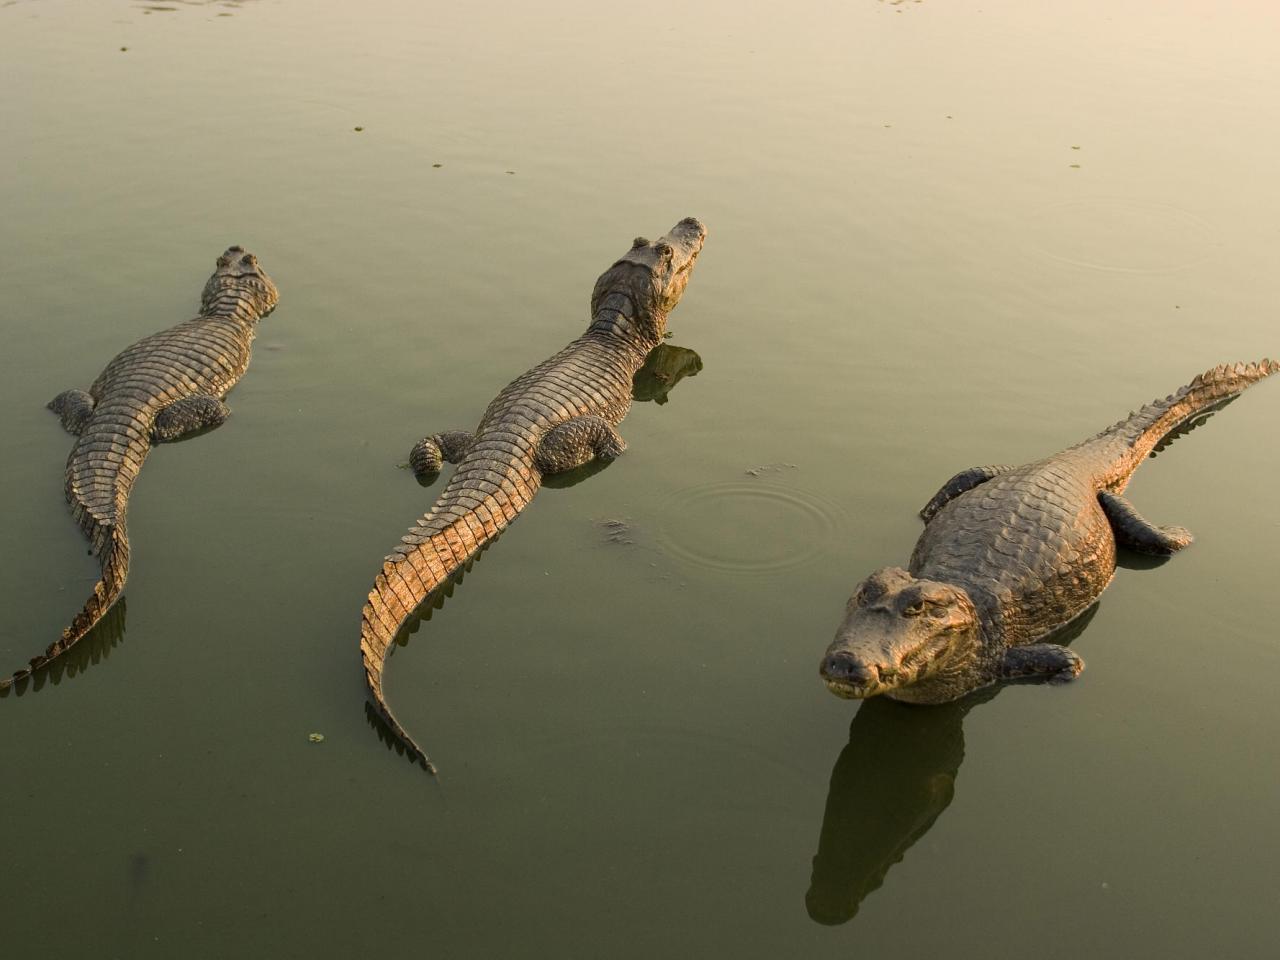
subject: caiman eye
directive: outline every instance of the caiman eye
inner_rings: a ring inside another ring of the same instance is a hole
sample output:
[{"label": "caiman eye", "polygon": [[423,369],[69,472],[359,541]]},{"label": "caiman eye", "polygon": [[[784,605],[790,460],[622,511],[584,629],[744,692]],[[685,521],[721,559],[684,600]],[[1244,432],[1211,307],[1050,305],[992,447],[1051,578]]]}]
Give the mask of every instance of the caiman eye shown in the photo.
[{"label": "caiman eye", "polygon": [[673,256],[673,248],[668,244],[664,242],[659,242],[656,247],[656,251],[663,260],[670,260]]},{"label": "caiman eye", "polygon": [[922,602],[918,602],[902,609],[902,616],[911,618],[921,616],[925,610],[925,604]]}]

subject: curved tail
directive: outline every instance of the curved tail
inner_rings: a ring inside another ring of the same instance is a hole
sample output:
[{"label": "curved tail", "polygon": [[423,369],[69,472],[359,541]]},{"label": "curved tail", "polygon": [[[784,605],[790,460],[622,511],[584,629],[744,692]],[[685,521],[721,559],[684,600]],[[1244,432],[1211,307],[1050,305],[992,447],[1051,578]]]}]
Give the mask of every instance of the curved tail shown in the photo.
[{"label": "curved tail", "polygon": [[363,607],[360,646],[367,684],[377,713],[416,761],[433,774],[437,770],[421,746],[410,736],[391,711],[383,691],[383,676],[391,645],[417,621],[423,607],[439,598],[465,568],[511,523],[532,498],[540,482],[529,470],[500,478],[485,469],[486,478],[471,477],[465,467],[460,467],[436,506],[411,529],[393,553],[386,558]]},{"label": "curved tail", "polygon": [[1153,401],[1123,420],[1103,431],[1087,443],[1101,442],[1114,449],[1114,467],[1104,485],[1115,492],[1121,492],[1136,469],[1161,440],[1196,416],[1232,399],[1254,383],[1280,371],[1280,363],[1266,358],[1255,363],[1241,363],[1217,366],[1197,376],[1188,384],[1162,400]]},{"label": "curved tail", "polygon": [[66,652],[98,624],[121,596],[127,577],[129,562],[129,541],[123,522],[99,522],[92,526],[91,537],[94,551],[99,557],[101,565],[101,578],[81,610],[57,640],[50,644],[44,653],[32,658],[27,666],[0,681],[0,689],[4,689],[29,676]]}]

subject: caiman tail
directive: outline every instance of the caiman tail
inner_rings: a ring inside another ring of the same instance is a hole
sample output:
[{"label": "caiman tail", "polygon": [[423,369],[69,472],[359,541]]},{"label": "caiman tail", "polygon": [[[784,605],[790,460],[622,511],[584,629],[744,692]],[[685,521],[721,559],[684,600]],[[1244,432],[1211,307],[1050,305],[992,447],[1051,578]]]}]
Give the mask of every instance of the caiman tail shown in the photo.
[{"label": "caiman tail", "polygon": [[1153,401],[1084,444],[1093,445],[1101,442],[1112,455],[1113,465],[1102,486],[1116,493],[1122,492],[1136,469],[1161,440],[1196,416],[1237,396],[1252,384],[1280,371],[1280,364],[1267,358],[1258,362],[1217,366],[1197,376],[1188,384],[1162,400]]},{"label": "caiman tail", "polygon": [[31,659],[27,667],[0,681],[0,688],[7,687],[44,667],[73,646],[99,623],[123,593],[129,568],[130,549],[126,521],[128,496],[148,448],[129,450],[122,460],[95,460],[90,452],[97,439],[92,425],[80,438],[68,461],[66,495],[71,504],[74,518],[91,543],[91,551],[99,557],[101,577],[80,611],[44,653]]},{"label": "caiman tail", "polygon": [[10,686],[42,668],[69,649],[96,626],[121,596],[126,582],[129,560],[129,545],[127,533],[123,526],[102,527],[100,536],[95,539],[95,550],[99,555],[101,566],[101,577],[87,601],[68,627],[64,629],[61,637],[48,646],[44,653],[31,659],[28,666],[0,680],[0,689]]},{"label": "caiman tail", "polygon": [[497,463],[481,441],[459,468],[435,506],[402,538],[402,543],[384,562],[362,612],[361,651],[368,687],[378,714],[415,759],[432,774],[437,770],[423,749],[397,721],[385,699],[382,682],[387,656],[397,637],[416,621],[417,612],[460,572],[513,521],[534,496],[541,482],[526,464],[507,468],[501,475],[493,470]]}]

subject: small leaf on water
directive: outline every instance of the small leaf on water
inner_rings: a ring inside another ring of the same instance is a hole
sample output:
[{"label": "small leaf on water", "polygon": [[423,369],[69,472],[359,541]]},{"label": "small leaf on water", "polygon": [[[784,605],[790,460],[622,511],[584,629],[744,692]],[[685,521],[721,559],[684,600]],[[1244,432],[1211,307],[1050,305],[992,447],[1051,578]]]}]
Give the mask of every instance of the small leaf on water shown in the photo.
[{"label": "small leaf on water", "polygon": [[316,732],[310,733],[308,738],[310,742],[315,743],[323,742],[325,738],[323,734]]}]

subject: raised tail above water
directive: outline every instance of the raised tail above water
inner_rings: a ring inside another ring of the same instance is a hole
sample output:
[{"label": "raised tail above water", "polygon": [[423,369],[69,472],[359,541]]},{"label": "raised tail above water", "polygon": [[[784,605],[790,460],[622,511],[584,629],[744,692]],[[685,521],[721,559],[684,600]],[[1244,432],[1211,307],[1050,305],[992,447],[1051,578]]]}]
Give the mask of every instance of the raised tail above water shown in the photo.
[{"label": "raised tail above water", "polygon": [[1081,446],[1103,444],[1114,459],[1115,466],[1106,486],[1114,492],[1121,492],[1134,472],[1147,456],[1165,437],[1197,416],[1237,396],[1254,383],[1280,371],[1280,362],[1264,359],[1254,363],[1238,363],[1217,366],[1195,377],[1190,383],[1163,399],[1151,402],[1105,430]]}]

